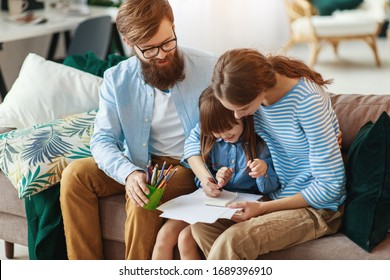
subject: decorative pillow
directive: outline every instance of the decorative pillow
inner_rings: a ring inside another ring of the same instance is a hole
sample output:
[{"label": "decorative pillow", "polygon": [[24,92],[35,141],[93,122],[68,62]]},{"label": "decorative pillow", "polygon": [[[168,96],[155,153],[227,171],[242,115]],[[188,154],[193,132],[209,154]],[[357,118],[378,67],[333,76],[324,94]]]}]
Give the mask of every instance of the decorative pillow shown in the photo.
[{"label": "decorative pillow", "polygon": [[0,105],[0,127],[21,128],[29,127],[38,123],[50,121],[78,113],[85,112],[98,108],[99,90],[102,78],[84,72],[80,70],[47,60],[35,54],[30,53],[26,58],[23,64],[18,77],[2,103]]},{"label": "decorative pillow", "polygon": [[60,181],[62,172],[67,165],[73,160],[91,156],[89,143],[93,132],[93,128],[97,110],[94,110],[86,113],[77,114],[64,118],[45,123],[38,124],[29,128],[19,129],[0,135],[0,168],[16,188],[19,194],[19,198],[24,198],[35,194],[48,188],[54,184]]},{"label": "decorative pillow", "polygon": [[390,228],[390,119],[386,112],[383,112],[376,123],[369,122],[363,126],[360,130],[351,146],[346,167],[347,177],[347,198],[342,228],[342,232],[358,245],[369,252],[386,237],[387,232]]}]

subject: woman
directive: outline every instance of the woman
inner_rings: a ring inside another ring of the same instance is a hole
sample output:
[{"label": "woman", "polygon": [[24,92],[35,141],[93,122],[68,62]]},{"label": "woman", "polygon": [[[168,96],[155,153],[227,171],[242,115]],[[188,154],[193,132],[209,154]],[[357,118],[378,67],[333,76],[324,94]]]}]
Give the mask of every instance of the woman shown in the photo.
[{"label": "woman", "polygon": [[[253,49],[236,49],[225,53],[219,59],[214,69],[212,85],[214,93],[224,106],[233,111],[237,119],[253,114],[255,119],[255,130],[265,141],[271,153],[275,170],[281,184],[280,188],[269,194],[269,200],[258,202],[234,202],[228,207],[241,208],[231,220],[220,220],[213,224],[194,224],[191,228],[193,236],[208,259],[255,259],[259,255],[285,248],[337,232],[341,222],[342,210],[341,206],[345,199],[345,175],[343,163],[337,140],[339,136],[339,125],[324,87],[330,82],[301,62],[282,56],[265,56]],[[203,178],[206,171],[199,168],[194,171],[198,178]],[[201,158],[193,155],[188,161],[200,162]]]},{"label": "woman", "polygon": [[[201,184],[199,179],[195,178],[196,186],[202,188],[206,195],[213,197],[220,195],[222,189],[234,192],[255,193],[269,193],[279,187],[278,181],[274,171],[270,154],[263,140],[255,134],[253,116],[248,117],[238,120],[234,117],[234,113],[223,106],[213,93],[209,86],[204,90],[199,99],[199,108],[200,122],[192,132],[196,135],[200,135],[201,154],[204,163],[210,167],[210,176],[207,181],[214,181],[213,189]],[[172,259],[174,246],[177,245],[182,260],[188,260],[201,259],[197,244],[193,238],[189,224],[179,220],[168,219],[158,233],[152,259]],[[186,160],[190,156],[185,153],[183,159]],[[199,166],[190,166],[195,169]],[[214,211],[211,206],[210,211]]]}]

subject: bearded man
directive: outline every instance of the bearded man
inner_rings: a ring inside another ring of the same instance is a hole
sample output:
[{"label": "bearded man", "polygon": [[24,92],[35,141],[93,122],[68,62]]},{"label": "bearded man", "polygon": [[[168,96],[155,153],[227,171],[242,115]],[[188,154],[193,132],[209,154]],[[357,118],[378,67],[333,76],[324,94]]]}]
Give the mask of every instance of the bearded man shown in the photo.
[{"label": "bearded man", "polygon": [[118,29],[126,45],[132,49],[134,56],[107,70],[100,91],[99,111],[97,115],[91,145],[91,150],[93,157],[74,161],[65,169],[62,176],[60,200],[68,255],[69,259],[104,259],[98,205],[99,198],[122,193],[126,195],[126,212],[127,216],[125,228],[126,259],[150,259],[157,234],[164,221],[159,216],[160,212],[142,208],[148,201],[149,190],[146,185],[147,178],[146,167],[149,161],[160,166],[165,161],[167,166],[179,167],[176,175],[168,182],[161,202],[195,191],[194,176],[191,170],[179,165],[183,155],[185,139],[199,120],[197,103],[200,93],[210,84],[215,57],[203,51],[178,47],[173,14],[170,4],[165,0],[127,0],[121,5],[116,20]]}]

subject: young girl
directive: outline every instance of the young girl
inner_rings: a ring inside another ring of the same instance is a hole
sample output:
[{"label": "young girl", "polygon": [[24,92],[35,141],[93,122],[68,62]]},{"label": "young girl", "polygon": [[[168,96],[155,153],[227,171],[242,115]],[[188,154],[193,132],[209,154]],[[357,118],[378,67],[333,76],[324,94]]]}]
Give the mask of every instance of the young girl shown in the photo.
[{"label": "young girl", "polygon": [[[276,173],[281,185],[279,189],[269,194],[271,201],[253,202],[233,202],[229,207],[242,209],[240,215],[234,215],[232,220],[218,221],[214,224],[205,224],[199,223],[191,226],[192,235],[208,259],[255,259],[259,255],[285,248],[337,232],[340,225],[343,210],[341,206],[345,199],[345,174],[341,154],[338,146],[339,128],[338,121],[331,105],[330,99],[324,88],[330,82],[300,61],[281,56],[265,56],[254,49],[235,49],[227,52],[220,57],[214,69],[212,81],[213,92],[226,108],[233,110],[236,118],[254,115],[256,132],[264,139],[270,149]],[[193,169],[196,176],[202,176],[206,171],[199,156],[194,156],[187,161],[198,167]],[[198,140],[190,135],[191,143],[186,143],[196,152]]]},{"label": "young girl", "polygon": [[[255,193],[269,193],[275,191],[279,185],[276,175],[274,171],[270,154],[264,142],[255,134],[252,115],[242,119],[236,119],[233,112],[225,108],[215,96],[209,86],[202,94],[199,100],[200,122],[192,132],[200,136],[201,154],[202,160],[209,168],[217,180],[217,185],[207,172],[202,178],[206,178],[207,184],[196,178],[197,187],[202,187],[205,193],[210,196],[215,197],[220,195],[222,189],[232,191]],[[168,220],[159,232],[153,254],[153,259],[172,259],[174,246],[178,244],[181,259],[200,259],[199,249],[191,234],[191,227],[184,221]],[[185,147],[184,159],[193,156],[192,152],[187,154]]]}]

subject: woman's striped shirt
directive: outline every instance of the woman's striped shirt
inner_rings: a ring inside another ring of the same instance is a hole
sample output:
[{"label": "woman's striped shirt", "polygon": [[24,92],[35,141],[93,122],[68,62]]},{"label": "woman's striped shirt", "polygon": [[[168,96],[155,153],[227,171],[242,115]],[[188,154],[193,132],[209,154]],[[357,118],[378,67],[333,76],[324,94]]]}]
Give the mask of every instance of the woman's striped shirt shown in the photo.
[{"label": "woman's striped shirt", "polygon": [[[314,208],[337,210],[338,206],[343,203],[346,197],[345,184],[345,174],[343,162],[337,140],[339,133],[339,126],[337,118],[332,108],[330,98],[323,88],[312,82],[302,78],[298,84],[276,103],[269,106],[261,106],[254,115],[256,132],[264,139],[270,150],[275,170],[282,187],[269,195],[273,199],[286,197],[301,193],[306,201]],[[193,130],[185,143],[184,159],[200,154],[200,144],[199,135]]]},{"label": "woman's striped shirt", "polygon": [[322,87],[306,79],[302,78],[285,96],[275,103],[269,106],[261,106],[255,114],[255,131],[266,141],[272,156],[275,170],[282,187],[269,195],[273,199],[291,196],[297,193],[301,193],[305,200],[313,207],[319,209],[324,208],[334,210],[344,201],[346,196],[345,187],[345,172],[342,158],[337,140],[339,133],[339,124],[328,95]]}]

